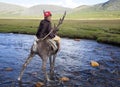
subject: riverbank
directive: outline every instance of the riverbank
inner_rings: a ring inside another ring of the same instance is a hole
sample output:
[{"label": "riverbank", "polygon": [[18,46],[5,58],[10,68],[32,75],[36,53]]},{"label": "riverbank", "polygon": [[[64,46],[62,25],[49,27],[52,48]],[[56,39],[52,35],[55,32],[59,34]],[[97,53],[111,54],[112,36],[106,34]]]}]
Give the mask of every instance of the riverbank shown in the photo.
[{"label": "riverbank", "polygon": [[[62,37],[74,38],[74,39],[78,38],[87,39],[91,39],[95,40],[99,42],[115,45],[120,46],[120,20],[114,19],[116,20],[65,20],[63,24],[60,28],[60,32],[59,30],[58,35],[60,35]],[[0,33],[17,33],[26,34],[30,34],[34,35],[36,33],[39,23],[40,20],[32,19],[0,19]],[[57,21],[55,20],[52,22],[57,24]]]}]

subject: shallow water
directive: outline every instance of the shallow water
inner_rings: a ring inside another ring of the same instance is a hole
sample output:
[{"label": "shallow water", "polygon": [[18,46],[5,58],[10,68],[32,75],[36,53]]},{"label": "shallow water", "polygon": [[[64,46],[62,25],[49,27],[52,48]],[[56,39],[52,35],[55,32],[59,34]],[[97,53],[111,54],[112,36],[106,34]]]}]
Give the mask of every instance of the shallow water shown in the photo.
[{"label": "shallow water", "polygon": [[[73,85],[69,87],[79,87],[78,85],[83,86],[81,87],[85,87],[88,85],[82,84],[81,80],[82,81],[85,82],[83,81],[87,78],[90,78],[86,76],[90,73],[86,74],[87,70],[94,70],[92,71],[99,70],[90,66],[90,61],[92,60],[99,61],[110,61],[114,58],[118,60],[120,60],[120,49],[119,47],[103,44],[95,42],[97,41],[88,40],[84,40],[76,41],[72,39],[68,39],[64,38],[61,40],[61,50],[58,54],[56,61],[55,69],[57,74],[61,77],[62,76],[66,76],[70,78],[70,83],[68,83]],[[28,56],[31,46],[32,45],[34,40],[34,36],[32,35],[14,34],[0,34],[0,87],[11,87],[18,86],[17,79],[22,66],[22,65]],[[23,81],[34,82],[40,81],[38,79],[38,77],[42,79],[43,77],[43,75],[41,71],[41,59],[36,55],[28,66],[25,72],[23,77]],[[110,63],[112,64],[110,68],[109,66],[109,70],[112,66],[115,66],[120,67],[120,65],[114,65],[117,63]],[[4,70],[8,67],[9,67],[13,69],[12,71],[8,71]],[[118,76],[120,76],[120,71],[118,71]],[[108,87],[103,85],[101,86],[98,87]],[[25,87],[27,87],[28,84],[26,84]],[[49,70],[49,65],[47,65],[48,67]],[[30,87],[30,83],[29,85],[28,87]],[[103,62],[101,62],[102,65]],[[107,63],[108,62],[104,63],[107,64]],[[90,82],[89,85],[91,85]],[[108,86],[111,87],[113,86]]]}]

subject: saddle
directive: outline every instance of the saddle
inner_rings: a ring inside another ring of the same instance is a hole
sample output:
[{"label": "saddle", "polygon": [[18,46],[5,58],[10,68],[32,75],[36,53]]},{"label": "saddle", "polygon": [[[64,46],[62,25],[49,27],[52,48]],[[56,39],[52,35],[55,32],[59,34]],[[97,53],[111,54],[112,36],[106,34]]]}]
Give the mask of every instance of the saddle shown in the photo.
[{"label": "saddle", "polygon": [[48,39],[47,41],[50,47],[51,46],[53,50],[53,51],[57,51],[58,49],[57,42],[51,39]]}]

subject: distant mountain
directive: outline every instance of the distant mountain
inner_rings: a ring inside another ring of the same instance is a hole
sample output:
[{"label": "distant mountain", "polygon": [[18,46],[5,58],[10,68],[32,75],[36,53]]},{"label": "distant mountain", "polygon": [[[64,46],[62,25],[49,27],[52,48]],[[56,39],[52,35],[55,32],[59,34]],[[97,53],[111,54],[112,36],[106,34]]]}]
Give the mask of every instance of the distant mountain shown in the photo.
[{"label": "distant mountain", "polygon": [[60,14],[64,12],[65,11],[69,12],[71,9],[70,8],[60,7],[62,6],[50,5],[36,5],[34,6],[29,8],[23,11],[25,12],[21,13],[24,15],[29,15],[38,16],[43,13],[43,10],[49,10],[53,13],[56,14]]},{"label": "distant mountain", "polygon": [[61,14],[65,11],[69,12],[72,10],[70,8],[60,7],[62,6],[50,5],[36,5],[29,8],[28,8],[21,6],[12,4],[4,3],[0,2],[0,16],[40,16],[43,12],[43,10],[49,10],[54,14]]},{"label": "distant mountain", "polygon": [[111,18],[111,17],[115,18],[119,18],[120,16],[120,0],[109,0],[109,1],[102,3],[90,6],[88,5],[83,5],[76,8],[72,8],[74,9],[59,6],[53,5],[36,5],[29,8],[28,8],[21,6],[12,4],[4,3],[0,2],[0,15],[1,19],[3,17],[28,17],[26,18],[33,17],[42,17],[43,10],[50,10],[54,15],[55,13],[57,18],[57,14],[63,14],[64,11],[67,11],[67,15],[68,13],[67,17],[72,19],[77,18],[75,19],[84,18],[102,18],[104,17],[109,18],[107,17]]},{"label": "distant mountain", "polygon": [[104,3],[97,4],[92,6],[80,6],[76,8],[75,8],[78,12],[78,10],[81,11],[85,11],[83,12],[88,11],[120,11],[120,0],[110,0]]},{"label": "distant mountain", "polygon": [[87,9],[92,6],[84,5],[82,5],[78,7],[73,9],[73,10],[77,11],[76,10],[80,11],[78,10]]},{"label": "distant mountain", "polygon": [[20,6],[12,4],[4,3],[0,2],[0,15],[5,16],[10,16],[21,15],[21,11],[22,13],[26,8],[27,10],[27,8]]},{"label": "distant mountain", "polygon": [[[116,11],[120,11],[120,0],[110,0],[106,2],[98,5],[99,7],[100,5],[100,9],[103,10]],[[97,6],[97,5],[96,4],[96,6]]]}]

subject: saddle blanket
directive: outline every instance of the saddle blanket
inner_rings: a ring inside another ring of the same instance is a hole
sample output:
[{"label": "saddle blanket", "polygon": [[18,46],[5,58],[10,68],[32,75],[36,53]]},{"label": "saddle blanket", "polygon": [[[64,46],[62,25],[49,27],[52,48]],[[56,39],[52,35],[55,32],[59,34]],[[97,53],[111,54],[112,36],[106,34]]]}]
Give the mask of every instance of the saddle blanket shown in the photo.
[{"label": "saddle blanket", "polygon": [[[58,48],[55,40],[51,39],[48,39],[47,41],[49,44],[53,49],[55,52]],[[35,40],[33,44],[33,51],[36,52],[37,50],[37,41],[40,40],[35,38]]]},{"label": "saddle blanket", "polygon": [[48,42],[49,44],[53,49],[55,52],[58,48],[56,43],[57,42],[51,39],[48,39]]}]

